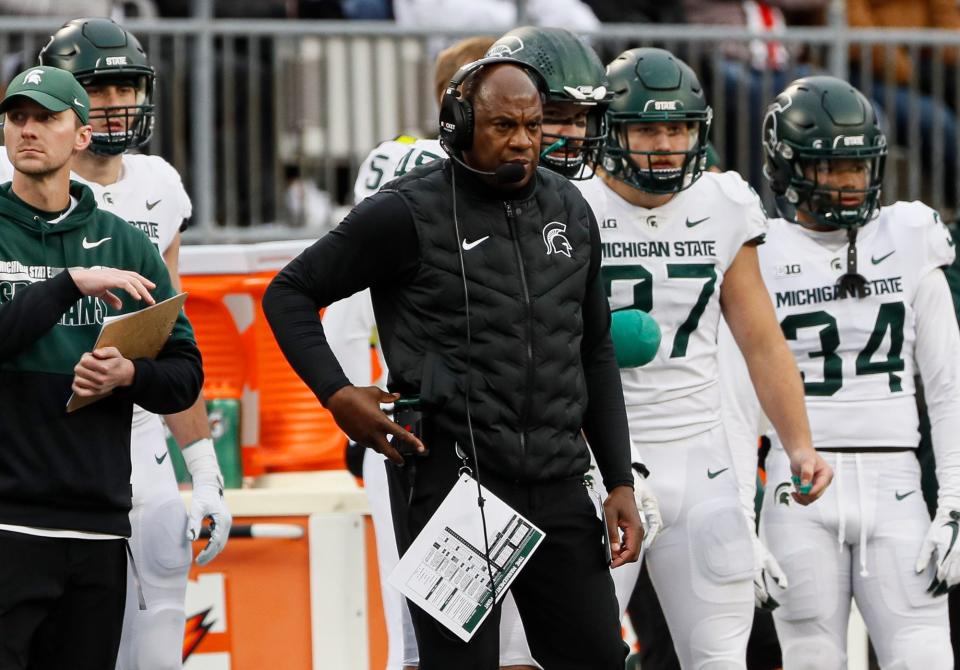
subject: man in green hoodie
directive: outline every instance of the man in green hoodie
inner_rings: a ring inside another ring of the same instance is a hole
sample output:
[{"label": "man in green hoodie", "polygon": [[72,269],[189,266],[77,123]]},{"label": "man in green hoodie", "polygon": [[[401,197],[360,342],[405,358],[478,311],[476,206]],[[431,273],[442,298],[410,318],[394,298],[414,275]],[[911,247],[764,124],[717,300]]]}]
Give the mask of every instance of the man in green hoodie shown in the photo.
[{"label": "man in green hoodie", "polygon": [[[126,594],[125,538],[130,535],[130,424],[134,403],[159,414],[175,413],[191,406],[200,391],[203,376],[200,357],[189,322],[181,313],[171,335],[155,360],[125,358],[114,348],[91,350],[106,316],[131,312],[175,294],[160,255],[144,234],[116,216],[97,209],[90,189],[68,179],[72,158],[91,141],[88,95],[69,72],[49,67],[34,67],[14,77],[0,105],[4,117],[4,143],[15,170],[12,183],[0,186],[0,668],[103,670],[114,668]],[[108,396],[69,415],[64,407],[71,392],[79,396]]]}]

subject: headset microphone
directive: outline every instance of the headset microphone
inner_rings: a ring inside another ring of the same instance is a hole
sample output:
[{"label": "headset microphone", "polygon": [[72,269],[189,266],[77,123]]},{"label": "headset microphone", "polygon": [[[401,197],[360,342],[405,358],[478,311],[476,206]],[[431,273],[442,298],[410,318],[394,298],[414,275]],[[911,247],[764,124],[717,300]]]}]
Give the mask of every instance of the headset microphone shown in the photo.
[{"label": "headset microphone", "polygon": [[522,181],[526,175],[526,171],[523,165],[518,163],[507,163],[500,165],[495,171],[487,171],[479,170],[470,166],[451,152],[448,152],[451,159],[470,172],[481,176],[494,177],[495,181],[498,185],[503,185],[516,183]]}]

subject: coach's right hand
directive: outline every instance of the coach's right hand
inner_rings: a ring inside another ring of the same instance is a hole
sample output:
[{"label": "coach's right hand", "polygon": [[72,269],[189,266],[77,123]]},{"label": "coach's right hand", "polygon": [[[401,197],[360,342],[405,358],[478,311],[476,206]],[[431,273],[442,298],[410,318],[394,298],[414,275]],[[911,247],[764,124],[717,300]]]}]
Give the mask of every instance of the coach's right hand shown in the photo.
[{"label": "coach's right hand", "polygon": [[419,439],[399,425],[388,418],[380,408],[380,403],[393,403],[400,399],[400,395],[388,393],[374,386],[360,387],[349,385],[339,389],[328,398],[326,408],[330,411],[339,427],[352,439],[360,444],[371,447],[400,466],[404,463],[403,457],[387,439],[387,435],[392,435],[395,440],[401,440],[421,454],[427,450]]},{"label": "coach's right hand", "polygon": [[155,284],[148,279],[135,272],[110,268],[70,268],[68,271],[75,284],[83,295],[101,298],[114,308],[119,310],[122,306],[122,302],[110,289],[125,291],[136,300],[142,300],[151,305],[156,303],[148,290],[155,288]]}]

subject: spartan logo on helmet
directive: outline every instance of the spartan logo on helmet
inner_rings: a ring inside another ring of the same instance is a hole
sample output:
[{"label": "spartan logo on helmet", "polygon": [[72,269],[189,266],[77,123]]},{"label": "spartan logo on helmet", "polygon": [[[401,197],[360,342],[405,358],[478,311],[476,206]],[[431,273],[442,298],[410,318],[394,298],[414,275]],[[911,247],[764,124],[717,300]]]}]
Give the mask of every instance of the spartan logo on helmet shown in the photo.
[{"label": "spartan logo on helmet", "polygon": [[490,48],[486,54],[487,57],[511,57],[515,54],[524,49],[524,45],[523,40],[519,37],[511,35],[507,35],[500,39]]},{"label": "spartan logo on helmet", "polygon": [[542,234],[546,249],[546,255],[557,254],[562,254],[570,258],[572,257],[572,247],[565,235],[566,225],[560,222],[555,221],[547,224],[544,228]]}]

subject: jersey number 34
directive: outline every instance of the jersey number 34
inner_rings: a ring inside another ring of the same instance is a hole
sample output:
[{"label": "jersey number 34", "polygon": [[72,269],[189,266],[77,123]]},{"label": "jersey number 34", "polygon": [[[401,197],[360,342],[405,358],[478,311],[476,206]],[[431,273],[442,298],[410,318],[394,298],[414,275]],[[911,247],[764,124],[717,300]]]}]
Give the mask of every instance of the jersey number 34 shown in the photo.
[{"label": "jersey number 34", "polygon": [[[856,375],[887,374],[890,392],[902,392],[901,376],[895,373],[904,371],[904,361],[901,356],[904,334],[905,307],[902,302],[881,303],[873,330],[865,346],[856,358],[855,369]],[[806,313],[789,315],[780,324],[786,340],[797,340],[799,330],[806,328],[819,328],[820,349],[809,353],[809,358],[823,358],[823,380],[814,382],[804,380],[805,394],[809,396],[832,396],[843,386],[842,358],[836,353],[840,345],[839,329],[835,318],[824,310]],[[886,357],[876,361],[872,360],[890,331],[890,345]]]}]

